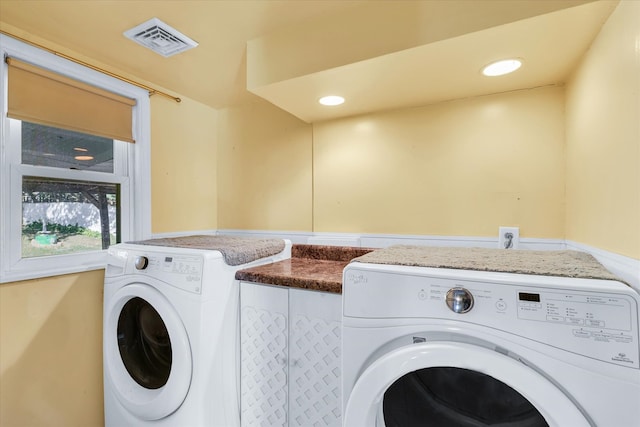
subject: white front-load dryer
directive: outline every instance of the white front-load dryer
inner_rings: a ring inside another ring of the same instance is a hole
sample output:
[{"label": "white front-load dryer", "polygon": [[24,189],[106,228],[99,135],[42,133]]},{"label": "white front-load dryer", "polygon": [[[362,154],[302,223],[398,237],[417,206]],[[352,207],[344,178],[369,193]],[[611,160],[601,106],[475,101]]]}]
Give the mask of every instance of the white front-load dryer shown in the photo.
[{"label": "white front-load dryer", "polygon": [[636,427],[640,418],[640,377],[638,323],[639,295],[627,285],[611,280],[574,279],[528,275],[357,263],[345,267],[343,279],[343,425],[347,427],[479,426],[524,427],[550,426],[561,427]]},{"label": "white front-load dryer", "polygon": [[239,343],[238,320],[239,286],[234,276],[238,269],[272,262],[290,257],[290,241],[280,254],[235,266],[227,265],[220,251],[126,244],[113,245],[108,252],[108,262],[105,274],[103,343],[105,422],[106,427],[141,426],[207,426],[230,427],[239,426],[239,384],[238,366]]}]

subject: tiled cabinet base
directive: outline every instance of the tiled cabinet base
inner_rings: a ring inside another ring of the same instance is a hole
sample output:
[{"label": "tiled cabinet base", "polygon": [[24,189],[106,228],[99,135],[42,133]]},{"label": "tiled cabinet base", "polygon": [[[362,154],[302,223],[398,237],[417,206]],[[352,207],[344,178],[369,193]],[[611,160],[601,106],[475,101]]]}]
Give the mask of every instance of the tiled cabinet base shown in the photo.
[{"label": "tiled cabinet base", "polygon": [[287,426],[288,410],[288,373],[287,369],[289,330],[288,323],[288,290],[284,288],[275,288],[245,283],[241,282],[241,379],[240,383],[241,393],[241,423],[242,427],[257,426]]},{"label": "tiled cabinet base", "polygon": [[241,418],[243,427],[264,426],[341,427],[341,295],[241,282]]}]

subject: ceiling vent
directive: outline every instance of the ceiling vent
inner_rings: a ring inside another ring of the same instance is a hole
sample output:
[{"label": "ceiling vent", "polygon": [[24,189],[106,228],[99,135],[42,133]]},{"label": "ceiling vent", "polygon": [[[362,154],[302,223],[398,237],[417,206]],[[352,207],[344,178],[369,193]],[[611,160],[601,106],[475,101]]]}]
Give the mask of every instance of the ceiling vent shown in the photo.
[{"label": "ceiling vent", "polygon": [[198,46],[198,43],[156,18],[154,18],[129,30],[124,33],[125,36],[143,46],[148,48],[161,55],[167,57],[177,54]]}]

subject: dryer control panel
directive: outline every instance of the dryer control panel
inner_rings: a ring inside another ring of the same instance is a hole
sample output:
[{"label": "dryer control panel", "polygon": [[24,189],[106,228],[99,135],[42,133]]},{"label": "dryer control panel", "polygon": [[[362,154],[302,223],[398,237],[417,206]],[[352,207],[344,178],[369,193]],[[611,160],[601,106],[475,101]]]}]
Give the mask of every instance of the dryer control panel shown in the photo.
[{"label": "dryer control panel", "polygon": [[[350,266],[344,270],[343,287],[343,316],[348,317],[378,319],[433,319],[469,323],[502,331],[570,352],[622,366],[640,368],[638,317],[640,297],[633,289],[619,282],[602,280],[579,279],[413,267],[383,266]],[[473,300],[468,310],[454,310],[451,300],[453,289]]]},{"label": "dryer control panel", "polygon": [[203,256],[191,255],[144,253],[129,253],[126,268],[127,272],[149,276],[178,288],[195,293],[202,293]]},{"label": "dryer control panel", "polygon": [[[624,340],[631,339],[625,335],[623,331],[631,331],[631,314],[629,300],[611,295],[607,296],[546,292],[544,290],[536,292],[517,292],[518,319],[565,324],[576,327],[574,335],[584,337],[588,335],[579,331],[587,332],[592,329],[605,329],[609,331],[620,331],[620,334],[611,335],[615,340],[625,336]],[[589,334],[589,336],[596,336],[599,334]]]}]

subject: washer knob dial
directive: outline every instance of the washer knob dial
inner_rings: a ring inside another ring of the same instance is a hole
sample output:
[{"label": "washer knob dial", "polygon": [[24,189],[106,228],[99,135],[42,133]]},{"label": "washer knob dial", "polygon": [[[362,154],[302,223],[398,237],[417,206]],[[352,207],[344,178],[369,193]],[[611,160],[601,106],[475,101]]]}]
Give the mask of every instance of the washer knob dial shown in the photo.
[{"label": "washer knob dial", "polygon": [[467,289],[460,287],[456,287],[449,290],[446,295],[446,304],[453,312],[461,314],[466,313],[472,309],[474,303],[474,299],[472,294]]},{"label": "washer knob dial", "polygon": [[144,270],[148,265],[148,258],[145,256],[137,256],[134,261],[134,265],[137,270]]}]

